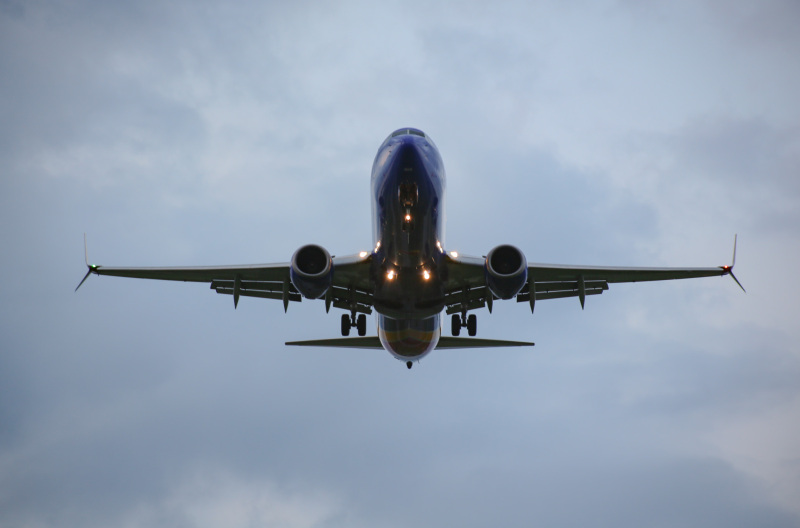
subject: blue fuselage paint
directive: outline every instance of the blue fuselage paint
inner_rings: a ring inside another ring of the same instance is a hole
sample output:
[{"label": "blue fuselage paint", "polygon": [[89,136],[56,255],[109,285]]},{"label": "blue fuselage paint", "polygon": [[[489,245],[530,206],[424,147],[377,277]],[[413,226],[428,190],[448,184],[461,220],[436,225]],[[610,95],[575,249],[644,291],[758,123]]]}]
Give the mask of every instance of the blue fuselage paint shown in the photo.
[{"label": "blue fuselage paint", "polygon": [[379,337],[383,346],[397,358],[405,361],[418,359],[435,348],[441,334],[440,314],[444,307],[443,271],[445,171],[437,148],[429,138],[416,129],[401,129],[390,135],[378,150],[372,169],[371,188],[373,223],[373,243],[372,275],[375,279],[374,306],[376,311]]}]

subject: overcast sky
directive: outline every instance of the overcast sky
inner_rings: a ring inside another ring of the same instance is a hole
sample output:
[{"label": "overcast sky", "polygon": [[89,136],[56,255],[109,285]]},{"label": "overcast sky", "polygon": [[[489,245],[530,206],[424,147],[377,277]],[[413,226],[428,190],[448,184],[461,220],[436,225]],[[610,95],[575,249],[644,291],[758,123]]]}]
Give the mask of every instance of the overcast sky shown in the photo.
[{"label": "overcast sky", "polygon": [[[800,5],[796,1],[574,2],[121,2],[0,0],[0,448],[0,524],[4,527],[349,527],[800,526],[800,326],[798,322],[800,239]],[[323,302],[294,303],[285,315],[280,303],[245,297],[234,311],[232,300],[201,285],[92,276],[73,294],[84,272],[83,232],[88,233],[90,261],[108,265],[213,265],[287,261],[298,246],[315,242],[340,255],[370,248],[369,174],[376,148],[392,130],[406,126],[420,127],[438,143],[448,173],[447,249],[480,256],[502,242],[520,246],[530,262],[634,266],[716,266],[730,263],[734,233],[740,234],[736,270],[747,295],[728,278],[614,286],[581,308],[576,298],[541,302],[532,317],[527,306],[509,302],[479,312],[479,336],[536,341],[533,350],[436,351],[410,371],[384,351],[286,348],[283,341],[337,336],[339,313],[325,314]]]}]

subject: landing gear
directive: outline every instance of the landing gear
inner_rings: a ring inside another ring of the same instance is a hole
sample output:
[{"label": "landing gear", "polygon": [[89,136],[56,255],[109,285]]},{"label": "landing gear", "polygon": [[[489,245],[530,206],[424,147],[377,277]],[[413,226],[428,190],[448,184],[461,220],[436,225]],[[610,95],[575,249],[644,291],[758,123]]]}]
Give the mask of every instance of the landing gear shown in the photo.
[{"label": "landing gear", "polygon": [[407,361],[406,364],[407,368],[410,369],[411,369],[413,365],[411,361]]},{"label": "landing gear", "polygon": [[477,330],[477,316],[471,313],[467,319],[467,325],[468,335],[472,337],[476,336]]},{"label": "landing gear", "polygon": [[467,317],[465,313],[461,315],[457,314],[453,314],[451,320],[451,334],[454,336],[459,336],[462,327],[467,327],[468,335],[472,337],[476,336],[477,332],[477,317],[475,314],[471,314]]},{"label": "landing gear", "polygon": [[359,336],[366,336],[366,314],[360,314],[356,317],[355,313],[351,315],[343,314],[341,318],[341,332],[342,336],[349,336],[351,328],[356,327]]}]

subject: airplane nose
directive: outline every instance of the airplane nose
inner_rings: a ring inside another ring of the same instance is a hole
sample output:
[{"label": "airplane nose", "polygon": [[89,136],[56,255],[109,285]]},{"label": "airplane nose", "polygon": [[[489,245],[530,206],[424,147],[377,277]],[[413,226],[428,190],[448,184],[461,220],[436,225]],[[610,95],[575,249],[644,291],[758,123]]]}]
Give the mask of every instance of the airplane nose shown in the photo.
[{"label": "airplane nose", "polygon": [[418,168],[419,168],[422,163],[420,152],[417,146],[411,142],[406,142],[397,148],[396,155],[397,164],[404,171],[413,171]]}]

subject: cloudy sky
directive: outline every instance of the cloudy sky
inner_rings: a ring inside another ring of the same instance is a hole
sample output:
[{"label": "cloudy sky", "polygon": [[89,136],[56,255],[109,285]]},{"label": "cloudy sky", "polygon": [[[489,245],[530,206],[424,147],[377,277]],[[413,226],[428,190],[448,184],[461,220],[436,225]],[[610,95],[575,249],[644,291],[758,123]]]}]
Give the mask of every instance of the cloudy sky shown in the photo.
[{"label": "cloudy sky", "polygon": [[[0,379],[0,525],[7,527],[177,527],[800,526],[800,369],[797,262],[800,258],[800,6],[792,0],[649,2],[355,2],[121,2],[0,0]],[[83,233],[87,232],[91,262],[109,265],[211,265],[286,261],[299,245],[318,242],[337,255],[370,247],[369,171],[376,149],[389,132],[404,125],[423,128],[439,146],[449,175],[447,248],[479,256],[501,242],[518,245],[530,261],[597,265],[708,266],[730,263],[734,233],[740,234],[736,271],[748,294],[727,278],[616,286],[581,309],[576,298],[541,302],[532,317],[527,307],[509,302],[478,314],[482,337],[537,341],[535,350],[435,352],[410,371],[386,352],[285,348],[284,340],[337,336],[338,314],[326,315],[322,302],[295,303],[285,315],[279,302],[243,298],[237,308],[202,285],[94,277],[73,293],[84,272]]]}]

